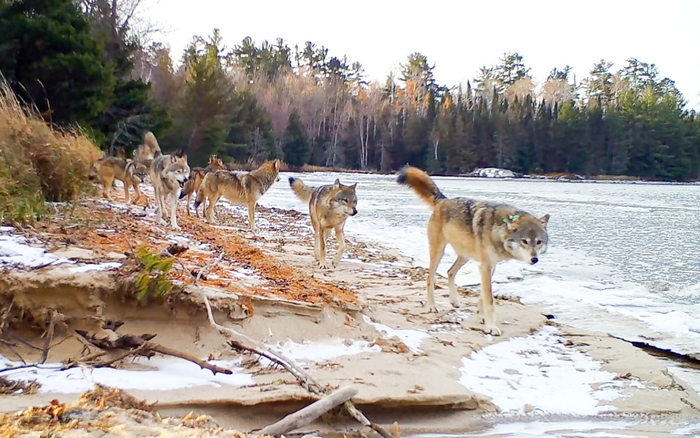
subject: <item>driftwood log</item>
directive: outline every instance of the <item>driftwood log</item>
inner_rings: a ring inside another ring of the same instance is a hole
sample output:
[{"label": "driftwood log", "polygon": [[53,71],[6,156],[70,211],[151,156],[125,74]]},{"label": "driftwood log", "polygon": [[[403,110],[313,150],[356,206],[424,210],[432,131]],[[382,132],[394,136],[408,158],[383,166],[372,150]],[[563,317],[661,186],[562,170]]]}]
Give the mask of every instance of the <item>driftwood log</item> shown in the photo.
[{"label": "driftwood log", "polygon": [[298,411],[288,415],[279,421],[260,430],[254,433],[262,435],[278,436],[300,428],[312,422],[323,414],[334,408],[343,404],[354,397],[358,393],[357,389],[350,387],[345,387],[337,390]]}]

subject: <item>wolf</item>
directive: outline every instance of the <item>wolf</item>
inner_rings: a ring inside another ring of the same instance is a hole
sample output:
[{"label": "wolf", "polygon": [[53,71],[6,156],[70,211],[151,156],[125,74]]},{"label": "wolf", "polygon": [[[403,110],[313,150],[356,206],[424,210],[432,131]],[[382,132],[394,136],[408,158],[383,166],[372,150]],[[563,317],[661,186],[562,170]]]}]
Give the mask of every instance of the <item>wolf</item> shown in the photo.
[{"label": "wolf", "polygon": [[209,199],[205,211],[206,219],[212,224],[216,223],[214,216],[214,207],[222,196],[235,205],[247,205],[250,228],[254,233],[256,229],[254,213],[257,202],[279,178],[280,160],[264,162],[259,168],[247,173],[238,173],[226,170],[219,170],[211,171],[205,175],[197,192],[197,197],[194,204],[195,211],[204,200]]},{"label": "wolf", "polygon": [[187,163],[187,156],[177,157],[173,155],[159,155],[153,161],[150,170],[150,176],[154,189],[157,204],[156,217],[156,224],[163,225],[166,223],[167,217],[166,203],[169,195],[171,199],[170,220],[172,230],[181,230],[178,225],[176,216],[177,210],[178,192],[188,180],[190,173],[190,169]]},{"label": "wolf", "polygon": [[337,267],[339,263],[346,246],[344,236],[344,226],[347,218],[357,214],[357,208],[356,183],[350,186],[342,185],[338,179],[331,185],[324,185],[316,188],[307,186],[299,178],[289,177],[290,186],[298,198],[309,205],[309,213],[314,233],[314,255],[321,269],[330,269],[331,267],[326,260],[326,242],[331,230],[335,229],[335,235],[338,246],[338,250],[332,262],[332,267]]},{"label": "wolf", "polygon": [[480,263],[481,293],[478,302],[478,312],[481,324],[485,324],[485,332],[501,336],[501,329],[495,324],[492,288],[492,278],[496,265],[502,261],[514,259],[534,265],[547,250],[548,246],[547,224],[550,218],[548,214],[539,218],[512,206],[464,198],[456,198],[448,199],[438,188],[427,174],[418,168],[407,166],[398,172],[397,182],[413,189],[421,199],[431,207],[433,212],[428,224],[428,236],[430,252],[430,262],[427,283],[427,302],[430,312],[438,312],[434,300],[435,273],[447,244],[452,245],[458,257],[448,271],[448,285],[451,304],[456,308],[460,305],[455,283],[455,277],[459,269],[470,259],[476,260]]},{"label": "wolf", "polygon": [[155,158],[162,155],[160,147],[156,138],[151,131],[145,133],[144,137],[144,141],[138,148],[134,150],[133,157],[135,161],[141,163],[150,167],[150,166]]},{"label": "wolf", "polygon": [[141,171],[141,166],[137,166],[132,160],[118,157],[102,157],[93,164],[89,172],[88,178],[94,182],[99,182],[102,186],[102,193],[105,198],[112,200],[110,192],[115,180],[122,181],[124,188],[126,204],[130,202],[130,197],[129,188],[133,187],[136,193],[133,203],[137,202],[141,195],[139,185],[143,180],[138,176],[138,172]]},{"label": "wolf", "polygon": [[[191,197],[193,193],[196,194],[206,174],[213,170],[224,170],[226,168],[221,159],[214,155],[209,158],[208,166],[205,168],[192,168],[191,170],[190,177],[180,193],[179,198],[187,197],[186,202],[188,215],[191,215],[189,206]],[[199,209],[195,208],[195,213],[197,217],[199,217],[198,210]],[[203,208],[206,208],[206,204]]]}]

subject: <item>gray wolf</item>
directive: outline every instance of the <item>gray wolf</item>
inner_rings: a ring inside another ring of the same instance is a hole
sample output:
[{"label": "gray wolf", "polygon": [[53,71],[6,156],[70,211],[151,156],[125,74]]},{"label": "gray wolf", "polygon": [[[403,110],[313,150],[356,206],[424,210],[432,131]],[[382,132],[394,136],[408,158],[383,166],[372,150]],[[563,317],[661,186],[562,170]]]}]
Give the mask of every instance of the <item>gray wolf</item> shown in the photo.
[{"label": "gray wolf", "polygon": [[427,174],[418,168],[406,166],[398,172],[397,182],[413,189],[421,199],[432,208],[433,213],[428,223],[428,234],[430,253],[430,263],[427,284],[427,303],[431,312],[437,312],[434,298],[435,272],[444,253],[445,245],[451,244],[458,256],[448,271],[448,284],[451,304],[456,308],[460,306],[454,279],[459,269],[470,259],[476,260],[480,263],[481,291],[478,303],[478,313],[487,333],[500,335],[501,331],[495,323],[492,289],[492,277],[496,266],[499,262],[514,259],[534,265],[547,250],[548,242],[547,226],[550,216],[546,215],[541,218],[537,218],[526,212],[511,206],[464,198],[446,198]]},{"label": "gray wolf", "polygon": [[205,175],[198,190],[194,205],[195,211],[202,202],[208,199],[208,204],[205,210],[206,219],[212,224],[216,223],[214,216],[214,207],[222,196],[235,205],[244,205],[248,207],[248,214],[251,231],[256,232],[255,219],[254,215],[257,202],[279,178],[280,159],[263,163],[259,168],[247,173],[239,173],[226,170],[219,170],[211,171]]},{"label": "gray wolf", "polygon": [[331,267],[326,260],[326,242],[331,230],[335,230],[335,235],[338,246],[338,250],[332,262],[332,267],[337,267],[339,263],[346,246],[344,236],[344,226],[348,217],[357,215],[357,208],[356,183],[350,186],[342,185],[338,179],[331,185],[324,185],[316,188],[307,186],[298,178],[290,177],[289,184],[298,198],[309,205],[309,213],[314,233],[314,255],[321,269],[330,269]]},{"label": "gray wolf", "polygon": [[170,213],[170,221],[172,230],[179,230],[176,217],[177,209],[178,193],[187,181],[190,173],[190,169],[187,163],[187,156],[185,155],[179,158],[173,155],[159,155],[153,161],[150,170],[150,176],[154,189],[157,204],[156,217],[156,223],[160,225],[164,225],[168,218],[166,209],[168,197],[170,197],[171,206]]},{"label": "gray wolf", "polygon": [[151,131],[145,133],[144,137],[144,141],[134,152],[133,156],[134,160],[145,165],[150,166],[155,158],[162,155],[160,147],[156,138]]},{"label": "gray wolf", "polygon": [[125,203],[130,203],[130,197],[129,188],[133,187],[136,193],[134,204],[140,197],[139,185],[143,180],[138,175],[143,169],[131,160],[118,157],[103,157],[98,160],[92,165],[88,176],[91,181],[98,182],[102,185],[102,193],[105,198],[112,200],[110,192],[115,180],[123,181],[125,197]]},{"label": "gray wolf", "polygon": [[[186,196],[187,214],[191,215],[189,206],[191,197],[193,193],[196,194],[206,174],[213,170],[224,170],[226,168],[221,159],[216,156],[210,156],[207,168],[201,168],[197,167],[191,169],[190,177],[184,186],[179,196],[179,200]],[[199,209],[195,208],[195,213],[197,217],[199,217],[198,210]]]}]

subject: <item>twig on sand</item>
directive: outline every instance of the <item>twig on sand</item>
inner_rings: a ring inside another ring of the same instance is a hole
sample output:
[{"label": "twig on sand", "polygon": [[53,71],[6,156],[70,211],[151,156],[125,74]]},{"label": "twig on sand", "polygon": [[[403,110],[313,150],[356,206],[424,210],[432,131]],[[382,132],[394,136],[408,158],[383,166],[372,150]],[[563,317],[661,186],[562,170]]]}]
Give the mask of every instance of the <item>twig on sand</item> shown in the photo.
[{"label": "twig on sand", "polygon": [[[238,339],[229,342],[231,346],[255,353],[268,359],[280,365],[297,378],[301,385],[310,392],[316,395],[321,396],[327,395],[331,389],[325,387],[312,376],[305,371],[294,362],[281,354],[272,350],[263,344],[233,329],[219,325],[214,319],[211,305],[206,295],[202,293],[210,324],[223,334],[233,336]],[[360,411],[355,406],[351,400],[346,400],[343,405],[349,414],[362,425],[371,428],[385,438],[395,438],[381,426],[372,422]]]},{"label": "twig on sand", "polygon": [[323,398],[285,417],[279,421],[256,432],[257,434],[264,435],[278,436],[300,428],[310,423],[323,414],[349,400],[358,393],[357,389],[350,387],[343,387],[329,394]]},{"label": "twig on sand", "polygon": [[3,313],[1,318],[0,319],[0,338],[3,336],[8,324],[9,320],[10,313],[13,307],[14,303],[14,296],[13,298],[10,302],[10,303]]},{"label": "twig on sand", "polygon": [[44,364],[48,358],[48,354],[53,338],[55,326],[55,321],[57,316],[57,312],[52,309],[50,312],[50,319],[49,326],[46,332],[46,336],[43,349],[42,354],[39,360],[38,364]]},{"label": "twig on sand", "polygon": [[226,252],[222,251],[218,258],[217,258],[211,263],[206,265],[201,269],[198,272],[193,284],[196,287],[200,279],[204,274],[206,271],[216,266],[223,258]]}]

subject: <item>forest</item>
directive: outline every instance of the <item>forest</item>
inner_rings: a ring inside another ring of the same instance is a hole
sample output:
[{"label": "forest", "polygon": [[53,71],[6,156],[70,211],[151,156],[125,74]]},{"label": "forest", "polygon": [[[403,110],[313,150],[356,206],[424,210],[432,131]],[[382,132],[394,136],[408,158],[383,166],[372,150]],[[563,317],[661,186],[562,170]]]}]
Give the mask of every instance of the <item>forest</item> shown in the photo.
[{"label": "forest", "polygon": [[48,123],[85,132],[109,155],[123,148],[129,155],[149,129],[155,133],[163,149],[186,152],[191,165],[203,165],[212,153],[236,163],[258,164],[268,158],[281,158],[294,169],[306,165],[385,172],[393,172],[408,162],[436,174],[461,175],[479,167],[499,167],[525,174],[573,173],[590,177],[602,175],[629,176],[650,180],[691,181],[700,178],[700,123],[671,78],[663,77],[656,65],[631,57],[620,67],[602,59],[592,66],[587,77],[575,78],[569,66],[554,66],[547,78],[537,83],[520,52],[502,54],[497,65],[481,67],[466,84],[439,84],[434,77],[434,66],[423,53],[409,53],[397,72],[388,72],[385,81],[368,81],[360,61],[332,55],[328,47],[311,42],[292,46],[282,38],[259,42],[246,38],[229,46],[216,28],[207,36],[194,36],[184,53],[172,53],[152,24],[139,14],[142,0],[15,0],[0,3],[0,72],[21,101],[38,112]]}]

